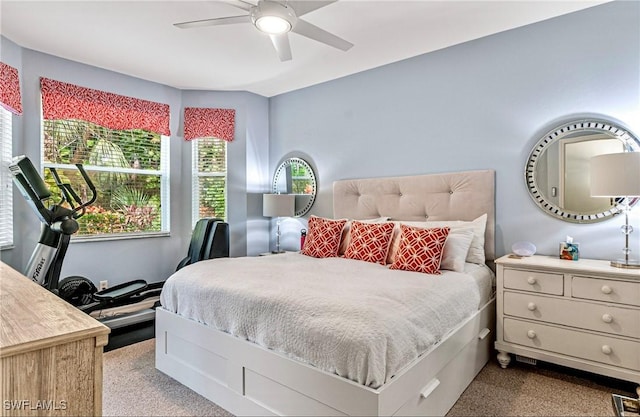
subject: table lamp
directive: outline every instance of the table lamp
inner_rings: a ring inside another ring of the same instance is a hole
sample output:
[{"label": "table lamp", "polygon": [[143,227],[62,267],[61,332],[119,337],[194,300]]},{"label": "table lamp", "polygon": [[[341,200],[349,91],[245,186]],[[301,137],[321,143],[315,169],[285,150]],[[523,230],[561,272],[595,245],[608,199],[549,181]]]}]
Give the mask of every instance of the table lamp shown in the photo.
[{"label": "table lamp", "polygon": [[590,159],[590,186],[591,196],[598,197],[609,197],[622,206],[621,208],[625,215],[625,224],[620,227],[625,236],[624,259],[611,261],[611,266],[622,268],[640,268],[640,261],[630,259],[629,234],[633,231],[633,227],[629,225],[628,216],[630,209],[629,201],[630,197],[640,197],[640,152],[626,152],[620,153],[598,155]]},{"label": "table lamp", "polygon": [[295,212],[295,196],[292,194],[263,194],[263,216],[268,217],[277,217],[276,248],[276,250],[272,253],[280,253],[285,252],[280,250],[280,217],[292,217]]}]

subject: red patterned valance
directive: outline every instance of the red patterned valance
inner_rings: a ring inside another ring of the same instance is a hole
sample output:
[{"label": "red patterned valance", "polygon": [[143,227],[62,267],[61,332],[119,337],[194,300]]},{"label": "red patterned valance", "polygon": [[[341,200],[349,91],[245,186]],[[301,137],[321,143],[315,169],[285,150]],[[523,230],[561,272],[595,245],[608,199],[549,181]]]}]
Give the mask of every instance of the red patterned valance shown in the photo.
[{"label": "red patterned valance", "polygon": [[41,85],[43,116],[46,120],[67,119],[78,119],[94,123],[115,130],[141,129],[164,135],[170,135],[169,120],[169,105],[120,95],[78,86],[41,77]]},{"label": "red patterned valance", "polygon": [[235,110],[231,109],[201,108],[190,108],[188,107],[184,109],[184,136],[185,140],[190,140],[205,137],[214,137],[233,142],[235,126]]},{"label": "red patterned valance", "polygon": [[18,115],[22,114],[22,109],[20,87],[18,73],[17,69],[1,62],[0,63],[0,105],[13,113]]}]

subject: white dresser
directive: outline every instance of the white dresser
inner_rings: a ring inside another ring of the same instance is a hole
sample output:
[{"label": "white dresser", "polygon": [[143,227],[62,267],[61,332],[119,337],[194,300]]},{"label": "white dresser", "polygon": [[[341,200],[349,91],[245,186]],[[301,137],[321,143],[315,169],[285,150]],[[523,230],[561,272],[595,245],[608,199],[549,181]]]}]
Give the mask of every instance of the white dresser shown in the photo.
[{"label": "white dresser", "polygon": [[497,260],[497,339],[495,344],[501,366],[505,369],[511,360],[510,353],[533,359],[541,360],[633,382],[640,384],[640,270],[616,268],[610,266],[609,261],[582,259],[578,261],[561,260],[555,257],[539,256],[512,258],[507,255]]}]

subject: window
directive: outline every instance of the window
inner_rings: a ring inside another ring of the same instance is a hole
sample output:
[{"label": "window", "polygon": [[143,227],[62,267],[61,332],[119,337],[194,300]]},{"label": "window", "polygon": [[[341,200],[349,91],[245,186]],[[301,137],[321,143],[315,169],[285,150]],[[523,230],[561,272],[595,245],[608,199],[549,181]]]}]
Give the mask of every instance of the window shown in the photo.
[{"label": "window", "polygon": [[227,163],[226,159],[227,143],[233,141],[235,129],[235,109],[185,107],[184,112],[184,138],[189,141],[194,140],[192,147],[192,227],[200,218],[213,217],[226,220],[227,216],[226,197],[226,172]]},{"label": "window", "polygon": [[192,168],[193,187],[192,199],[192,226],[195,226],[198,219],[206,217],[220,218],[226,220],[226,159],[227,141],[217,138],[210,137],[208,138],[198,138],[193,141],[192,152],[193,157]]},{"label": "window", "polygon": [[56,192],[55,182],[48,168],[56,168],[63,183],[68,182],[84,202],[91,198],[91,193],[73,164],[81,163],[97,189],[97,199],[78,220],[80,227],[77,236],[131,235],[169,232],[169,188],[168,137],[143,130],[114,130],[89,122],[77,120],[43,120],[43,165],[45,169],[45,180],[52,190]]},{"label": "window", "polygon": [[12,113],[0,106],[0,204],[0,248],[5,247],[13,246],[13,231],[12,188],[13,190],[12,176],[8,168],[12,158]]}]

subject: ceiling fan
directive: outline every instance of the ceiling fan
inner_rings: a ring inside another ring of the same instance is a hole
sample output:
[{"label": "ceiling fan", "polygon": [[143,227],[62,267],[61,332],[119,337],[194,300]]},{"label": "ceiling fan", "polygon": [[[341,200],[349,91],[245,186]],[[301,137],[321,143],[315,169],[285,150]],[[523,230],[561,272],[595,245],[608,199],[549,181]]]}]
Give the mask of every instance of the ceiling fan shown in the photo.
[{"label": "ceiling fan", "polygon": [[299,18],[300,16],[335,2],[337,0],[258,0],[257,5],[245,0],[224,0],[224,2],[249,12],[247,15],[233,16],[177,23],[173,25],[182,29],[241,23],[252,23],[258,30],[269,35],[273,45],[281,61],[287,61],[292,59],[291,49],[288,37],[290,31],[341,50],[346,51],[351,48],[353,44],[306,21]]}]

